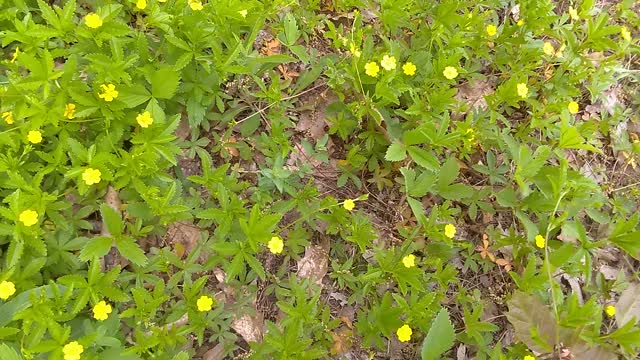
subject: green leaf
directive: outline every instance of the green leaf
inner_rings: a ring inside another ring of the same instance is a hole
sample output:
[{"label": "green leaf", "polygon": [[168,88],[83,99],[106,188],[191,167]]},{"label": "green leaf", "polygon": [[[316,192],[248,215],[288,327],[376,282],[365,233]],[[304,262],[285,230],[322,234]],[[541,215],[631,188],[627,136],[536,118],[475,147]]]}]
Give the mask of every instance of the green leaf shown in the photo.
[{"label": "green leaf", "polygon": [[390,161],[401,161],[405,159],[407,155],[406,152],[406,146],[403,144],[399,142],[393,142],[388,148],[385,156],[385,160]]},{"label": "green leaf", "polygon": [[124,225],[122,221],[121,214],[105,203],[103,203],[100,208],[101,215],[104,225],[112,236],[116,236],[122,234],[124,227]]},{"label": "green leaf", "polygon": [[151,73],[150,80],[152,88],[152,96],[156,98],[161,98],[168,99],[172,97],[175,93],[178,87],[180,80],[179,74],[176,70],[169,68],[163,68]]},{"label": "green leaf", "polygon": [[514,327],[516,338],[526,344],[533,351],[541,353],[553,351],[555,344],[554,340],[556,332],[557,325],[552,313],[535,295],[531,295],[521,292],[515,292],[508,304],[509,310],[506,315],[508,320]]},{"label": "green leaf", "polygon": [[85,261],[98,257],[98,258],[103,256],[107,254],[111,248],[113,241],[110,237],[99,236],[88,240],[82,249],[79,256],[80,260]]},{"label": "green leaf", "polygon": [[559,142],[558,147],[565,149],[583,149],[602,154],[602,151],[589,144],[586,144],[584,139],[581,135],[576,127],[569,126],[563,122],[561,129],[560,141]]},{"label": "green leaf", "polygon": [[423,167],[434,172],[438,170],[440,165],[437,158],[432,151],[428,151],[418,147],[414,146],[408,146],[407,149],[410,156],[418,165]]},{"label": "green leaf", "polygon": [[455,332],[452,323],[451,323],[447,309],[443,308],[438,314],[432,324],[422,344],[421,356],[422,360],[429,360],[436,359],[453,347],[455,336]]},{"label": "green leaf", "polygon": [[122,237],[116,238],[116,245],[121,255],[136,265],[140,266],[144,266],[147,262],[147,258],[144,252],[136,242],[133,238],[126,236]]},{"label": "green leaf", "polygon": [[439,177],[437,183],[437,187],[444,187],[451,184],[457,177],[459,173],[459,167],[458,163],[456,159],[451,156],[443,165],[439,173]]},{"label": "green leaf", "polygon": [[1,346],[0,344],[0,359],[5,360],[22,360],[22,358],[16,351],[16,350],[10,347],[6,344],[2,344]]}]

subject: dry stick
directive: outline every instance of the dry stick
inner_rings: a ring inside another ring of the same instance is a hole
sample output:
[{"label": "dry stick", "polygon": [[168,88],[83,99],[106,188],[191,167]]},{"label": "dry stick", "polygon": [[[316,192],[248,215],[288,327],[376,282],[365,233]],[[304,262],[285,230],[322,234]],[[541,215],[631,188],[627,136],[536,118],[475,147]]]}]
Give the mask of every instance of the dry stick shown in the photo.
[{"label": "dry stick", "polygon": [[236,122],[234,125],[235,126],[249,119],[258,114],[262,114],[271,107],[280,102],[296,98],[314,90],[321,87],[326,85],[325,83],[321,83],[311,88],[305,90],[299,93],[289,96],[283,98],[277,101],[275,101],[263,108],[259,109],[254,113]]}]

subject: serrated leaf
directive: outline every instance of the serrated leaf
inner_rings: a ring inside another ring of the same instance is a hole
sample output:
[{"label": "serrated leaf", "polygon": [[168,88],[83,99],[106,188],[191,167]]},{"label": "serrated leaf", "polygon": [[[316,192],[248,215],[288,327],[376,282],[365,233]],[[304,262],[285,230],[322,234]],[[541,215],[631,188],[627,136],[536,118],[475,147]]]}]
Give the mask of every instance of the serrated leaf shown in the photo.
[{"label": "serrated leaf", "polygon": [[520,292],[515,292],[508,304],[509,310],[506,315],[508,320],[514,327],[516,338],[526,344],[532,350],[540,353],[551,352],[556,344],[554,340],[556,332],[556,323],[551,312],[537,297]]},{"label": "serrated leaf", "polygon": [[178,87],[180,79],[179,73],[175,70],[170,68],[163,68],[156,71],[151,74],[150,78],[152,89],[152,96],[156,98],[161,98],[168,99],[172,97],[175,93]]},{"label": "serrated leaf", "polygon": [[83,261],[87,261],[96,257],[101,257],[107,254],[111,248],[113,241],[110,237],[99,236],[91,239],[85,244],[80,253],[79,258]]},{"label": "serrated leaf", "polygon": [[622,327],[628,322],[633,320],[636,324],[640,319],[640,285],[636,284],[631,284],[628,288],[624,290],[615,306],[616,312],[615,317],[618,327]]},{"label": "serrated leaf", "polygon": [[124,225],[122,221],[121,214],[112,208],[108,204],[104,203],[100,206],[100,211],[103,222],[103,226],[106,226],[107,229],[112,236],[116,236],[121,234],[124,228]]},{"label": "serrated leaf", "polygon": [[421,148],[413,146],[409,146],[407,149],[409,154],[412,159],[416,164],[434,172],[438,170],[440,165],[436,156],[430,151],[425,150]]},{"label": "serrated leaf", "polygon": [[458,175],[460,169],[458,163],[456,159],[451,156],[443,165],[440,170],[438,179],[437,183],[437,187],[443,188],[450,184],[454,182]]},{"label": "serrated leaf", "polygon": [[136,265],[140,266],[144,266],[147,262],[147,258],[144,252],[140,247],[134,240],[133,238],[126,236],[128,237],[121,237],[116,239],[116,246],[121,255]]},{"label": "serrated leaf", "polygon": [[455,338],[455,332],[448,313],[447,309],[443,308],[438,314],[432,324],[422,344],[421,357],[422,360],[431,360],[439,358],[443,354],[452,348]]},{"label": "serrated leaf", "polygon": [[393,142],[389,147],[385,155],[385,160],[390,161],[401,161],[405,159],[407,155],[406,150],[406,146],[403,144],[399,142]]}]

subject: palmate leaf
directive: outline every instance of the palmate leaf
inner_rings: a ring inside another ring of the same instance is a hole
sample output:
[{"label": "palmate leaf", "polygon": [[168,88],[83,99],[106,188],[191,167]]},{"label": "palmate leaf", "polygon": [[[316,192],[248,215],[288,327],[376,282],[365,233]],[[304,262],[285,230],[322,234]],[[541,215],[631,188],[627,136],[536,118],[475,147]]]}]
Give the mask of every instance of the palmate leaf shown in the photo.
[{"label": "palmate leaf", "polygon": [[433,360],[438,358],[453,347],[455,336],[455,332],[452,324],[450,320],[448,310],[443,308],[438,314],[432,324],[422,344],[421,357],[422,360]]}]

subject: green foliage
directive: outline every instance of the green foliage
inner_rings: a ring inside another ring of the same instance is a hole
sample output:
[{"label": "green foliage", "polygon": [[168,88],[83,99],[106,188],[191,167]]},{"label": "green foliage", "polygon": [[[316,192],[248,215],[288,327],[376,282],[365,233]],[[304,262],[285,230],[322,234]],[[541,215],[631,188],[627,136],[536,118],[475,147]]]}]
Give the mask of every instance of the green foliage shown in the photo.
[{"label": "green foliage", "polygon": [[[640,348],[638,261],[640,257],[637,169],[640,156],[637,89],[638,13],[633,1],[598,4],[591,0],[567,4],[546,0],[498,2],[388,0],[384,1],[186,0],[84,1],[0,0],[0,359],[66,359],[69,346],[82,345],[81,359],[191,359],[210,349],[215,357],[265,359],[338,359],[347,354],[401,357],[420,353],[422,359],[455,358],[452,348],[478,359],[559,358],[565,352],[584,359],[635,358]],[[503,344],[504,315],[515,331],[516,342]]]}]

